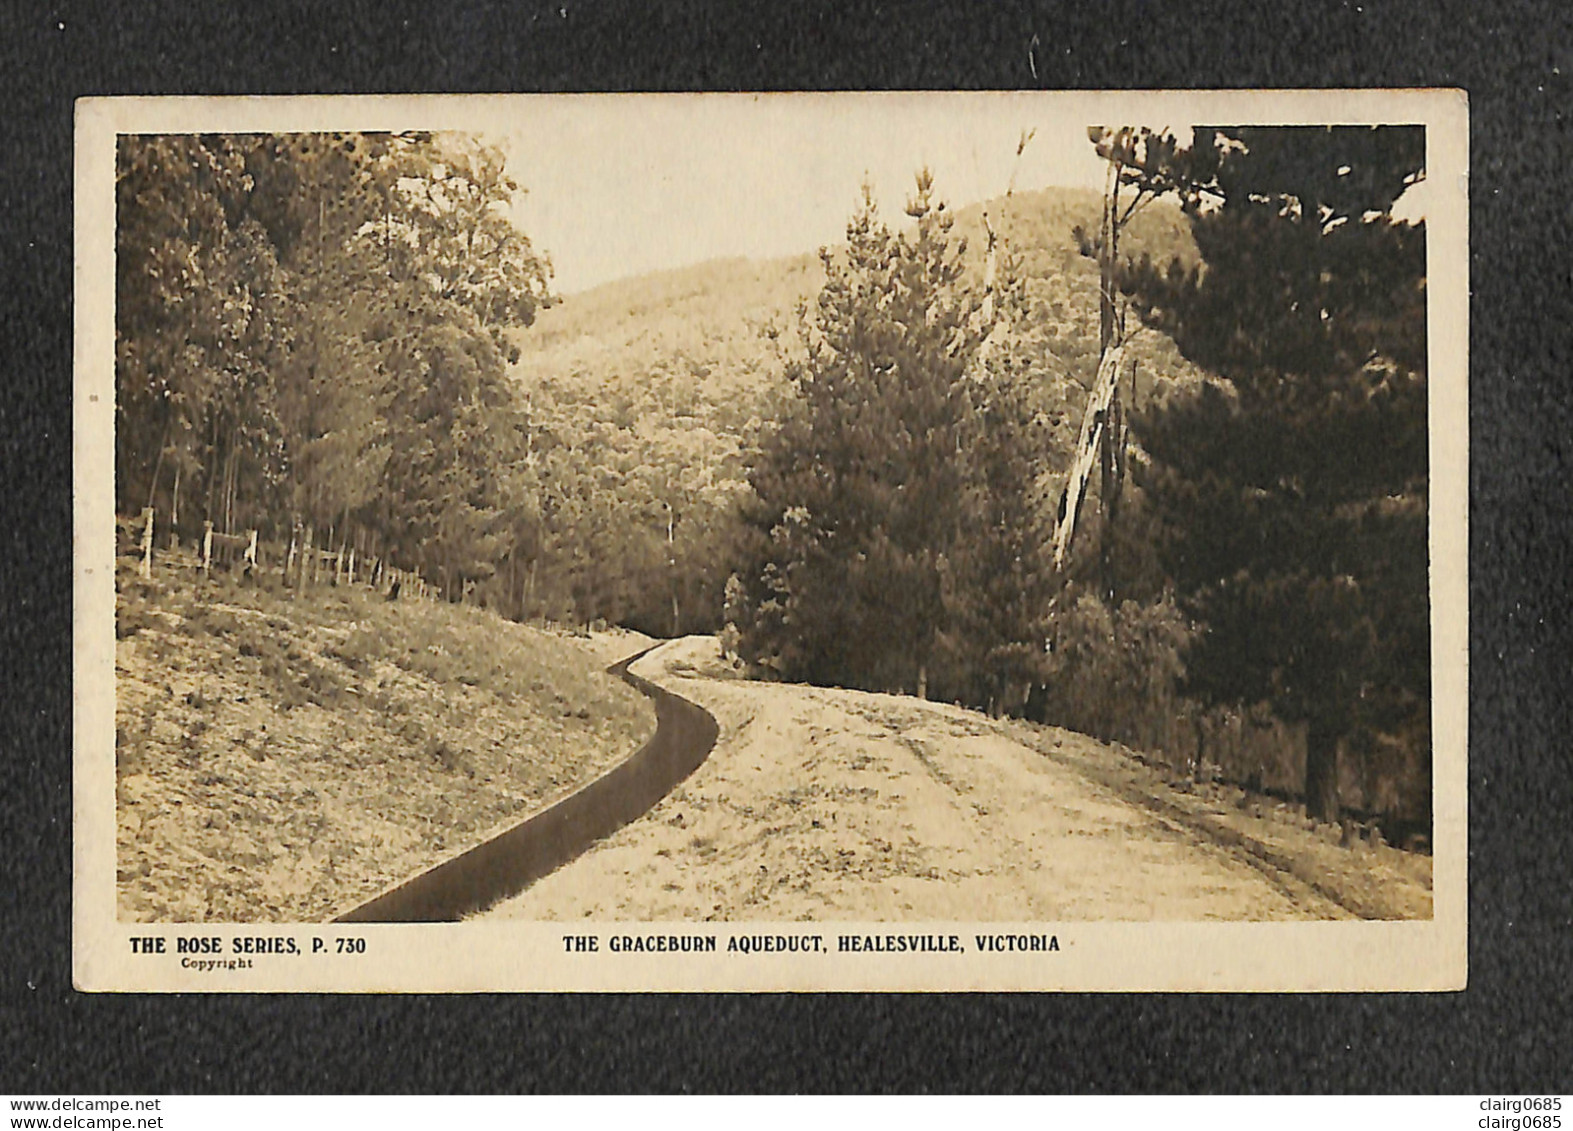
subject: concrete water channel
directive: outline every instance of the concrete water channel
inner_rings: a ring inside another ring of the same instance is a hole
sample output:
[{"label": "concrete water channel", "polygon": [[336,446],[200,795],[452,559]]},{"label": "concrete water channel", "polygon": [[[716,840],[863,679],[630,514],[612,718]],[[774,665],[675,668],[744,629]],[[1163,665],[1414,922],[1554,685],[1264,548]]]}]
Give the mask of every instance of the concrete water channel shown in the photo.
[{"label": "concrete water channel", "polygon": [[643,815],[702,764],[714,746],[718,735],[717,721],[707,710],[628,671],[629,666],[652,651],[652,646],[607,668],[652,700],[658,721],[654,735],[627,759],[594,780],[496,836],[452,858],[399,883],[336,918],[334,922],[454,922],[516,894],[589,849],[596,842]]}]

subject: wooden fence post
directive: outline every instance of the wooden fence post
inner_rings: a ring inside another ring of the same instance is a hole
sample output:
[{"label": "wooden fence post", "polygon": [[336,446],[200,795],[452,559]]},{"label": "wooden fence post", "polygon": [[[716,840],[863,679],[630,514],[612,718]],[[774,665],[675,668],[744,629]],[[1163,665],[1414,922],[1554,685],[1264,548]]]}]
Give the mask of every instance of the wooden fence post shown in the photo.
[{"label": "wooden fence post", "polygon": [[144,528],[142,538],[142,561],[140,567],[140,573],[143,578],[151,578],[151,564],[154,530],[154,508],[148,507],[143,509]]},{"label": "wooden fence post", "polygon": [[294,565],[297,552],[297,544],[298,524],[292,527],[289,547],[283,570],[283,582],[287,588],[289,582],[290,572]]}]

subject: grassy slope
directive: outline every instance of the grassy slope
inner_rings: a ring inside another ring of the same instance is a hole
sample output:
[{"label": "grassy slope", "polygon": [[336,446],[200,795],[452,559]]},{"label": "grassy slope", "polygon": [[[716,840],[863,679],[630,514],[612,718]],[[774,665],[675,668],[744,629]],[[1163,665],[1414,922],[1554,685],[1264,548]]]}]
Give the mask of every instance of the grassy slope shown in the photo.
[{"label": "grassy slope", "polygon": [[476,843],[628,756],[654,729],[653,713],[640,695],[602,671],[603,659],[585,642],[504,621],[482,610],[418,601],[387,602],[366,589],[320,589],[305,597],[217,581],[198,585],[195,573],[166,569],[149,582],[123,571],[117,611],[117,773],[119,915],[137,921],[313,921],[339,913],[390,884]]}]

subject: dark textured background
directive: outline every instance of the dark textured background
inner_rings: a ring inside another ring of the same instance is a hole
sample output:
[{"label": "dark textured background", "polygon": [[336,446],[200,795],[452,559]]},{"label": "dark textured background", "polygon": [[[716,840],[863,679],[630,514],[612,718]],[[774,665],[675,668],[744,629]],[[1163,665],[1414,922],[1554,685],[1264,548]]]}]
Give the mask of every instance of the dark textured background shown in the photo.
[{"label": "dark textured background", "polygon": [[[0,1091],[991,1090],[1573,1091],[1573,895],[1570,890],[1568,611],[1573,255],[1569,177],[1573,13],[1562,3],[1165,4],[1142,2],[922,6],[856,3],[746,6],[452,3],[363,2],[152,5],[21,2],[1,9],[0,288],[0,469],[8,516],[0,531],[0,796],[6,881],[0,895]],[[79,995],[70,986],[70,207],[72,98],[93,94],[900,88],[1368,86],[1465,86],[1472,116],[1471,975],[1467,993],[1429,996],[1239,996],[211,997]]]}]

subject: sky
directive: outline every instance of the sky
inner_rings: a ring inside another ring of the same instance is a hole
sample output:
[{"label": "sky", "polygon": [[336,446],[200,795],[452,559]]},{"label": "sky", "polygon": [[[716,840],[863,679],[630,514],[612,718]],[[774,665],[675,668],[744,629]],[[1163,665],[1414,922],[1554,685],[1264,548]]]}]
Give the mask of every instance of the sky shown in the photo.
[{"label": "sky", "polygon": [[[502,132],[486,136],[507,152],[509,171],[527,190],[514,207],[519,226],[553,259],[557,293],[570,294],[622,277],[729,256],[770,257],[798,254],[840,241],[867,178],[888,221],[899,222],[917,170],[926,165],[934,171],[937,195],[955,208],[1003,194],[1011,186],[1024,191],[1052,185],[1102,188],[1104,169],[1087,138],[1086,121],[1053,120],[1041,99],[1030,95],[807,95],[556,98],[524,107]],[[1037,129],[1019,162],[1015,153],[1021,133]]]},{"label": "sky", "polygon": [[[510,102],[505,116],[482,135],[507,153],[509,170],[526,190],[515,202],[515,220],[553,262],[555,292],[569,295],[608,281],[722,257],[766,258],[799,254],[840,242],[867,180],[887,221],[900,223],[916,171],[927,165],[934,173],[937,196],[955,208],[1002,195],[1010,188],[1027,191],[1053,185],[1102,190],[1106,168],[1087,139],[1088,114],[1172,131],[1182,145],[1190,144],[1190,122],[1135,118],[1092,100],[1072,106],[1037,93],[802,94],[551,97]],[[1425,215],[1429,184],[1412,187],[1393,210],[1400,219],[1417,220]],[[1023,131],[1036,131],[1020,157],[1016,154]]]}]

